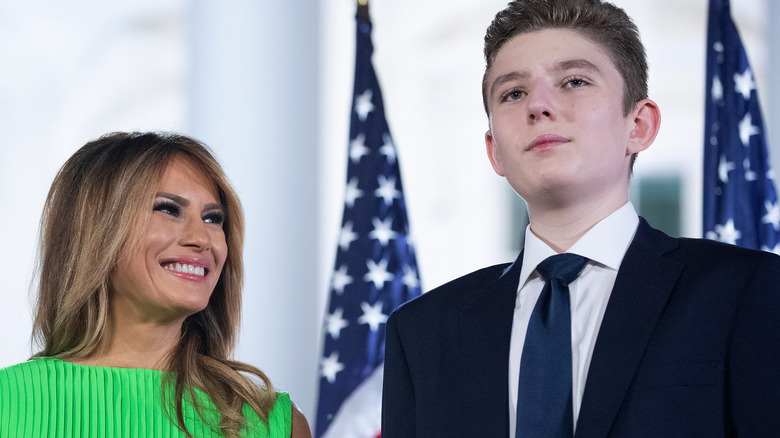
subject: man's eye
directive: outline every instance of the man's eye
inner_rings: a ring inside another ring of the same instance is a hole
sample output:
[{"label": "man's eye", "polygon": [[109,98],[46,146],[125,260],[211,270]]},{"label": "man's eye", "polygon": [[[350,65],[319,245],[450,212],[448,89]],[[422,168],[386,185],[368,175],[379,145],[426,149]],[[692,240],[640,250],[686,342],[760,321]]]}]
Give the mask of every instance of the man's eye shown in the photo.
[{"label": "man's eye", "polygon": [[523,97],[524,96],[524,92],[520,90],[513,90],[508,92],[504,95],[504,96],[502,100],[504,101],[508,101],[517,100]]},{"label": "man's eye", "polygon": [[574,78],[567,81],[567,85],[573,88],[578,88],[589,84],[582,78]]}]

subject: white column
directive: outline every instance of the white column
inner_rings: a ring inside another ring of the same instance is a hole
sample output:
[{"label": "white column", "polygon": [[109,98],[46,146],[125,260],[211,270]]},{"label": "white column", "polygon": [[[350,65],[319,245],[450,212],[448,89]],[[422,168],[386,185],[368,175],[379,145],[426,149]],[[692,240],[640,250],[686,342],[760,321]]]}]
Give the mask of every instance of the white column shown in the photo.
[{"label": "white column", "polygon": [[190,98],[190,133],[212,146],[239,192],[246,214],[244,317],[237,358],[257,366],[266,372],[279,389],[289,392],[311,423],[314,417],[317,382],[317,341],[320,336],[317,309],[317,293],[325,287],[317,283],[317,156],[318,4],[317,0],[283,1],[234,0],[221,2],[198,0],[192,3],[189,34],[191,63],[188,90]]},{"label": "white column", "polygon": [[[768,70],[769,76],[766,82],[768,86],[767,102],[762,105],[767,109],[767,114],[764,115],[764,123],[765,127],[768,131],[768,144],[772,167],[776,174],[780,175],[780,122],[780,83],[773,79],[775,74],[780,71],[780,44],[776,43],[780,41],[780,27],[772,24],[780,22],[780,2],[767,0],[769,13],[766,38],[768,50],[769,66]],[[776,181],[776,187],[780,179],[779,177]]]}]

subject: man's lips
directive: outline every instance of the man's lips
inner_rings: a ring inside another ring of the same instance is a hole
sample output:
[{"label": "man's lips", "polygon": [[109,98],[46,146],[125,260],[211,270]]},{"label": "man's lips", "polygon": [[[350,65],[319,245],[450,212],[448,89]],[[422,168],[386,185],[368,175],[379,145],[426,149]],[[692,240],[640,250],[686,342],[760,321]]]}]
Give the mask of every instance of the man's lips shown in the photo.
[{"label": "man's lips", "polygon": [[543,148],[552,147],[561,144],[571,142],[568,138],[552,134],[543,134],[533,139],[528,145],[527,150],[539,149]]}]

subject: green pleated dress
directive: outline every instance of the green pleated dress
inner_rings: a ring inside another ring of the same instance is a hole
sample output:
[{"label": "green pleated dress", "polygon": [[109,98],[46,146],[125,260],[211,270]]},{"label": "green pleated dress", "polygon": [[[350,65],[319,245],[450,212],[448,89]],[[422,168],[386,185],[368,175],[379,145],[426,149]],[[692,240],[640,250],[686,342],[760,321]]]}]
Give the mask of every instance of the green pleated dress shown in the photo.
[{"label": "green pleated dress", "polygon": [[[161,370],[100,367],[78,365],[52,358],[42,358],[0,369],[0,438],[21,437],[28,438],[51,437],[63,438],[166,437],[186,437],[165,414],[161,399]],[[243,436],[269,438],[288,438],[291,430],[291,403],[288,393],[278,393],[267,427],[246,404],[244,410],[248,424]],[[223,437],[221,433],[204,422],[189,403],[184,403],[185,424],[192,435],[201,438]],[[197,392],[210,423],[219,418],[214,406],[205,394]]]}]

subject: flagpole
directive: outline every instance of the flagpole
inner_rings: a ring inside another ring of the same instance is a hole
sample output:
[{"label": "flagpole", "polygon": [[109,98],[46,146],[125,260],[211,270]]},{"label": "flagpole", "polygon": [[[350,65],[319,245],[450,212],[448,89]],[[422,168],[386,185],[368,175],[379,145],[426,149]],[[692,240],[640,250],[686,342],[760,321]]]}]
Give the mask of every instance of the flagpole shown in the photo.
[{"label": "flagpole", "polygon": [[366,22],[370,21],[369,8],[369,0],[357,0],[357,15],[359,19]]}]

